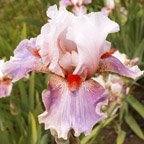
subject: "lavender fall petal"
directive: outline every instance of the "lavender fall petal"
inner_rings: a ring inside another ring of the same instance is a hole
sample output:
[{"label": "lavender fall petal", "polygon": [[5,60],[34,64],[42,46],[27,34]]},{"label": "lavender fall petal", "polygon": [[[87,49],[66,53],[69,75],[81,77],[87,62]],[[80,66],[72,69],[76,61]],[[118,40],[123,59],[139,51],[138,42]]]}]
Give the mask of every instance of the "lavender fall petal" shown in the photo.
[{"label": "lavender fall petal", "polygon": [[0,99],[2,97],[9,96],[11,92],[12,88],[12,84],[10,79],[4,75],[3,71],[2,73],[5,64],[4,60],[0,60]]},{"label": "lavender fall petal", "polygon": [[8,61],[5,64],[3,69],[3,73],[8,76],[12,79],[12,82],[14,82],[26,76],[30,71],[47,72],[49,72],[48,71],[47,67],[44,66],[42,62],[41,58],[38,52],[39,49],[35,46],[36,38],[34,38],[30,40],[23,40],[17,47],[14,52],[14,56]]},{"label": "lavender fall petal", "polygon": [[12,84],[10,80],[6,79],[8,80],[4,81],[1,79],[0,80],[0,99],[2,97],[9,96],[11,92],[12,88]]},{"label": "lavender fall petal", "polygon": [[104,88],[98,83],[92,80],[88,80],[82,83],[78,90],[74,91],[70,91],[68,87],[67,82],[66,80],[60,77],[54,75],[50,78],[49,85],[49,89],[44,91],[42,95],[43,101],[44,104],[46,109],[44,113],[40,115],[39,116],[39,122],[45,124],[45,129],[54,129],[56,130],[58,134],[58,138],[62,138],[67,139],[67,135],[70,129],[73,129],[75,132],[75,136],[79,136],[81,132],[86,135],[90,134],[91,131],[94,125],[101,120],[107,117],[106,116],[106,115],[100,111],[101,106],[106,104],[107,102],[107,95],[105,92]]},{"label": "lavender fall petal", "polygon": [[108,71],[120,74],[120,75],[135,79],[136,78],[142,75],[143,74],[143,70],[142,72],[138,67],[138,66],[129,67],[125,66],[122,62],[121,64],[121,61],[117,59],[117,58],[113,56],[109,56],[109,57],[102,59],[101,60],[99,65],[98,72],[103,72]]}]

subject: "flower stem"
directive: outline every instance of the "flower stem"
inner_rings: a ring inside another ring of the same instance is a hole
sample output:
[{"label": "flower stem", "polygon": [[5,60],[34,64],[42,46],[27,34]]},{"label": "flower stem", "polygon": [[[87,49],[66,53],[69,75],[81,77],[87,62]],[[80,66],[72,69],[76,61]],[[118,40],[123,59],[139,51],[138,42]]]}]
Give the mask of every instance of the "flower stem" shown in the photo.
[{"label": "flower stem", "polygon": [[74,131],[72,130],[71,129],[68,135],[68,139],[66,140],[62,138],[58,138],[58,137],[57,133],[53,130],[51,130],[51,133],[54,137],[57,144],[80,144],[80,142],[79,138],[74,136]]}]

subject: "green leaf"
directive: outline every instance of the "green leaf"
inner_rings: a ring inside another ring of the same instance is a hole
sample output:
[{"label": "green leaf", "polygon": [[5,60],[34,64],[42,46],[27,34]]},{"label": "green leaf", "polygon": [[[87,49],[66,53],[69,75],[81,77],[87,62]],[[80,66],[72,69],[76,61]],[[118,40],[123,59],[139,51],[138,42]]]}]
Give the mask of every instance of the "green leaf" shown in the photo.
[{"label": "green leaf", "polygon": [[17,144],[23,144],[24,142],[24,137],[22,135],[19,140],[19,143]]},{"label": "green leaf", "polygon": [[97,137],[97,136],[101,130],[102,128],[106,126],[114,120],[117,116],[118,115],[113,115],[112,117],[108,118],[97,125],[93,130],[91,134],[91,135],[85,137],[81,140],[81,144],[86,144],[91,138],[96,137]]},{"label": "green leaf", "polygon": [[36,122],[34,117],[32,113],[29,113],[30,120],[31,130],[31,144],[36,144],[37,140],[37,131]]},{"label": "green leaf", "polygon": [[28,100],[27,102],[27,95],[25,86],[23,81],[21,79],[18,83],[19,91],[20,91],[21,99],[23,103],[27,104]]},{"label": "green leaf", "polygon": [[103,127],[103,123],[100,123],[99,125],[94,128],[91,134],[91,135],[85,137],[81,140],[81,144],[86,144],[89,140],[95,136],[96,137],[99,133],[100,131]]},{"label": "green leaf", "polygon": [[116,139],[116,144],[123,144],[126,136],[126,132],[122,130],[121,129],[118,133],[117,140]]},{"label": "green leaf", "polygon": [[140,42],[135,53],[134,57],[138,57],[141,62],[143,57],[144,52],[143,48],[144,42],[144,38],[141,42],[141,44]]},{"label": "green leaf", "polygon": [[40,142],[40,144],[47,144],[48,142],[48,135],[46,133],[42,138]]},{"label": "green leaf", "polygon": [[144,119],[144,105],[143,105],[133,96],[128,96],[127,98],[127,102],[139,113]]},{"label": "green leaf", "polygon": [[35,73],[32,72],[30,79],[29,88],[29,100],[30,108],[33,109],[34,107],[34,100],[35,86]]},{"label": "green leaf", "polygon": [[114,115],[104,121],[104,123],[103,127],[104,127],[111,123],[118,115],[116,115],[118,114]]},{"label": "green leaf", "polygon": [[136,121],[131,114],[127,111],[125,115],[125,117],[124,117],[126,122],[134,133],[139,137],[144,140],[144,135],[140,127]]},{"label": "green leaf", "polygon": [[24,22],[21,34],[21,38],[24,39],[28,38],[27,37],[27,28],[25,23]]}]

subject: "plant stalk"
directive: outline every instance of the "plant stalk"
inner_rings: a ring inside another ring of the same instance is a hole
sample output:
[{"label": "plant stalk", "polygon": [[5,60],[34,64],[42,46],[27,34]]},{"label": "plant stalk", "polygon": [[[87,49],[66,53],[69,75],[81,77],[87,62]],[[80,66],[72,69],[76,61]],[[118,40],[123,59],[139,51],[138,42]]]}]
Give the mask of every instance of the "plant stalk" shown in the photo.
[{"label": "plant stalk", "polygon": [[51,130],[51,134],[54,136],[55,140],[56,143],[59,144],[80,144],[80,142],[79,138],[74,136],[74,131],[72,130],[70,130],[70,133],[69,131],[68,136],[67,140],[66,140],[62,138],[58,138],[58,136],[56,132],[57,131]]}]

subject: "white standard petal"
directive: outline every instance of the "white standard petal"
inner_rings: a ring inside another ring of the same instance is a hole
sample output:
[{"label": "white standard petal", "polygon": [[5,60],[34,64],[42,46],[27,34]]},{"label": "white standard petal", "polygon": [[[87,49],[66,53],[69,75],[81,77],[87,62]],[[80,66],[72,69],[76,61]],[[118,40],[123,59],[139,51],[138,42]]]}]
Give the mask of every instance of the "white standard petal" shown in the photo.
[{"label": "white standard petal", "polygon": [[101,12],[97,12],[99,13],[93,13],[86,15],[81,15],[73,19],[71,24],[68,30],[67,37],[69,39],[76,43],[78,51],[79,58],[79,62],[77,67],[74,72],[74,74],[80,74],[84,72],[84,73],[88,75],[88,77],[92,76],[96,71],[99,61],[101,54],[105,53],[105,50],[107,49],[102,48],[106,45],[105,42],[106,38],[109,33],[115,32],[119,31],[119,25],[116,23],[112,21],[105,15]]},{"label": "white standard petal", "polygon": [[41,56],[44,64],[49,65],[49,69],[50,71],[59,75],[64,76],[63,69],[62,71],[61,67],[60,67],[58,62],[61,56],[60,53],[61,55],[60,49],[58,43],[59,37],[61,33],[63,33],[68,26],[70,22],[74,15],[66,10],[64,7],[60,7],[60,8],[58,11],[56,6],[54,6],[49,8],[47,13],[50,18],[49,23],[46,24],[42,27],[40,35],[39,35],[36,44],[37,42],[37,46],[41,48],[40,53]]}]

